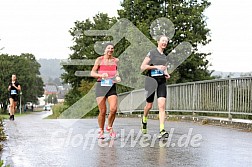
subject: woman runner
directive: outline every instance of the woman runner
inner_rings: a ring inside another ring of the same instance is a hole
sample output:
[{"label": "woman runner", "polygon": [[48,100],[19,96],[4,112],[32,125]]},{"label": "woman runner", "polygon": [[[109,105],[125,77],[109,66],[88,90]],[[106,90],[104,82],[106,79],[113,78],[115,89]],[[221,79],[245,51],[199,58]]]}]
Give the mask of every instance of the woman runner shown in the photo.
[{"label": "woman runner", "polygon": [[146,105],[144,108],[144,114],[142,120],[142,133],[145,134],[147,133],[147,120],[148,114],[153,105],[154,98],[155,94],[156,91],[157,94],[157,99],[159,111],[160,131],[158,138],[167,137],[168,137],[168,134],[165,129],[164,126],[166,115],[165,113],[166,99],[167,90],[166,85],[166,80],[170,78],[170,75],[168,74],[167,67],[167,59],[165,53],[164,55],[164,50],[167,46],[168,42],[168,38],[163,35],[158,38],[157,44],[158,42],[158,47],[150,51],[147,55],[143,61],[141,66],[141,70],[148,70],[148,77],[146,77],[145,85],[145,89],[147,94],[146,101]]},{"label": "woman runner", "polygon": [[116,134],[112,127],[114,122],[117,110],[117,101],[116,82],[120,82],[121,80],[118,73],[117,68],[117,64],[119,60],[118,58],[113,57],[114,47],[115,46],[111,43],[107,43],[105,47],[104,55],[97,58],[91,72],[91,76],[97,78],[96,88],[95,92],[99,110],[98,121],[99,127],[100,129],[98,138],[100,139],[104,139],[104,131],[106,112],[106,99],[108,102],[110,111],[108,117],[108,124],[106,128],[106,131],[110,133],[109,134],[111,138],[115,138]]},{"label": "woman runner", "polygon": [[10,104],[9,109],[10,116],[10,120],[14,120],[14,116],[17,103],[18,99],[18,93],[21,89],[21,87],[18,81],[17,80],[16,76],[17,75],[13,74],[11,79],[11,83],[10,81],[8,88],[9,94],[9,100]]}]

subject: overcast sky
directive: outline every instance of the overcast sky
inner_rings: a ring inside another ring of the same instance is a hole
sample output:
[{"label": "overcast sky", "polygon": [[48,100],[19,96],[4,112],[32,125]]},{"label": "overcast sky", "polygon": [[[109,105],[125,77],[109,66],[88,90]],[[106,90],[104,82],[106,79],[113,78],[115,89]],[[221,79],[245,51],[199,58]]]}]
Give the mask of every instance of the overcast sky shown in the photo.
[{"label": "overcast sky", "polygon": [[[22,53],[31,53],[35,55],[37,59],[42,58],[61,58],[66,59],[70,53],[69,47],[73,45],[72,38],[68,32],[71,27],[73,27],[76,20],[82,21],[93,16],[99,12],[108,13],[110,17],[117,15],[117,11],[120,7],[120,0],[1,0],[0,5],[0,47],[6,47],[0,52],[5,53],[19,55]],[[252,39],[252,25],[250,17],[252,14],[252,0],[246,0],[234,1],[228,0],[208,0],[213,4],[206,10],[205,14],[208,18],[206,23],[211,30],[211,35],[212,43],[202,49],[213,54],[208,58],[213,66],[210,69],[227,72],[247,72],[252,71],[252,54],[250,50],[251,46],[250,40]]]}]

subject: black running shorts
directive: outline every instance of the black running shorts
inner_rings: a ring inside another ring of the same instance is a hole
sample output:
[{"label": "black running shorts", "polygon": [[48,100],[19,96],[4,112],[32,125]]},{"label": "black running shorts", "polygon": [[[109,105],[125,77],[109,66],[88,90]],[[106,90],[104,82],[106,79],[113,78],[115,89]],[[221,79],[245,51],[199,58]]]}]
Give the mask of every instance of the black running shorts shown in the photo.
[{"label": "black running shorts", "polygon": [[150,103],[152,103],[154,100],[155,92],[157,92],[157,98],[162,97],[166,98],[167,94],[166,78],[164,77],[156,77],[150,78],[152,77],[147,77],[145,81],[146,98],[146,101]]},{"label": "black running shorts", "polygon": [[16,103],[18,100],[18,95],[10,95],[9,98],[12,98]]},{"label": "black running shorts", "polygon": [[96,97],[106,97],[106,98],[112,95],[117,95],[116,89],[116,85],[114,82],[113,86],[101,86],[101,82],[96,82],[96,87],[95,91]]}]

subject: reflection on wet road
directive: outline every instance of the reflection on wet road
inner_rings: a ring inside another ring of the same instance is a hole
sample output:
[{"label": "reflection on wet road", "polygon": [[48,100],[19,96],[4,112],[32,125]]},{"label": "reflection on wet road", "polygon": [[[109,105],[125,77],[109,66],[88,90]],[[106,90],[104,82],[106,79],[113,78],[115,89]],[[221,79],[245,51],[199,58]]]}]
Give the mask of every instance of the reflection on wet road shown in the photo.
[{"label": "reflection on wet road", "polygon": [[[252,133],[239,131],[235,129],[230,129],[216,126],[204,125],[200,125],[195,123],[181,122],[167,122],[166,128],[170,133],[169,139],[161,141],[157,139],[157,134],[159,129],[158,120],[148,120],[148,134],[143,135],[139,132],[140,122],[140,118],[117,118],[114,126],[119,137],[111,141],[106,133],[107,138],[104,140],[97,140],[97,130],[98,128],[96,119],[84,119],[76,121],[77,122],[71,125],[71,120],[56,120],[42,119],[49,112],[41,112],[21,117],[17,117],[14,122],[6,121],[5,127],[8,139],[2,158],[6,159],[7,164],[16,167],[28,167],[69,166],[73,167],[94,166],[158,166],[164,166],[179,167],[183,166],[194,167],[202,167],[208,166],[212,167],[221,166],[251,166],[252,162],[252,141],[251,143]],[[68,124],[72,126],[67,127]]]}]

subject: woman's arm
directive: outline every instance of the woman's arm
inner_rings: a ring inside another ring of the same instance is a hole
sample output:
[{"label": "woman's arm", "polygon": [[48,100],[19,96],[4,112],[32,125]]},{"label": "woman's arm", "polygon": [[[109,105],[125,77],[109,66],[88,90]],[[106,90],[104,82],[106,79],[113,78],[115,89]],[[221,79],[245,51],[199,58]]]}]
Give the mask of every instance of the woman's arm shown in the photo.
[{"label": "woman's arm", "polygon": [[151,59],[147,56],[146,56],[142,63],[140,68],[142,72],[143,71],[153,69],[155,69],[155,66],[151,66],[147,63],[149,63]]},{"label": "woman's arm", "polygon": [[[119,71],[118,70],[116,71],[115,80],[117,82],[121,82],[121,79],[119,75]],[[118,65],[119,59],[117,57],[116,59],[117,67]]]},{"label": "woman's arm", "polygon": [[170,76],[168,72],[167,67],[166,70],[164,72],[165,78],[168,79],[170,78]]},{"label": "woman's arm", "polygon": [[142,71],[156,69],[160,69],[158,70],[164,71],[166,68],[166,66],[160,65],[150,66],[149,63],[151,59],[147,56],[146,56],[142,63],[140,68],[141,68]]},{"label": "woman's arm", "polygon": [[19,91],[21,91],[21,86],[19,84],[18,87],[15,88]]},{"label": "woman's arm", "polygon": [[[21,86],[20,85],[16,86],[14,83],[11,85],[19,91],[21,90]],[[11,86],[9,86],[8,89],[9,91],[11,88]]]}]

